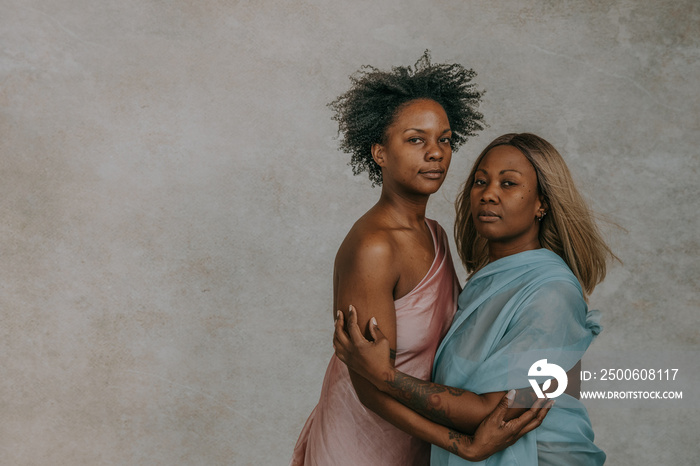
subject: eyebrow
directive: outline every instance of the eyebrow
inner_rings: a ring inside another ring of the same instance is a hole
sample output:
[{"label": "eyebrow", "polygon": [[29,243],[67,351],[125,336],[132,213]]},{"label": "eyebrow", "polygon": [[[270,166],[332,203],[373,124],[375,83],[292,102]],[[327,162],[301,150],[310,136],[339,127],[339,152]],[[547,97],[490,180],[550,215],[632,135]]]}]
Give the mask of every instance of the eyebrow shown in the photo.
[{"label": "eyebrow", "polygon": [[[426,133],[426,131],[418,128],[408,128],[402,133],[405,133],[411,131],[415,131],[422,134]],[[452,132],[451,128],[446,128],[448,129],[443,130],[441,134],[446,134],[444,133]]]},{"label": "eyebrow", "polygon": [[[499,175],[507,172],[511,172],[511,171],[519,174],[521,175],[523,174],[519,171],[515,169],[504,169],[506,170],[501,170],[499,173]],[[479,172],[479,171],[484,173],[487,174],[489,173],[484,169],[483,168],[479,168],[475,171]]]}]

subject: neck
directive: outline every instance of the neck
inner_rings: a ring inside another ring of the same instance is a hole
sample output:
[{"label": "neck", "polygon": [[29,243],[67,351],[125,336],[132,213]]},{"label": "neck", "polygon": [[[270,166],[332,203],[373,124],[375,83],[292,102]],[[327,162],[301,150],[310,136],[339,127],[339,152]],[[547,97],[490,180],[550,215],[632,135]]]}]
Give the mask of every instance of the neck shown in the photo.
[{"label": "neck", "polygon": [[538,237],[535,239],[516,244],[489,242],[488,246],[489,254],[489,262],[493,262],[497,260],[511,255],[530,250],[540,249],[541,247]]},{"label": "neck", "polygon": [[380,198],[375,207],[387,212],[395,222],[404,226],[422,226],[424,222],[426,209],[429,196],[406,196],[383,188]]}]

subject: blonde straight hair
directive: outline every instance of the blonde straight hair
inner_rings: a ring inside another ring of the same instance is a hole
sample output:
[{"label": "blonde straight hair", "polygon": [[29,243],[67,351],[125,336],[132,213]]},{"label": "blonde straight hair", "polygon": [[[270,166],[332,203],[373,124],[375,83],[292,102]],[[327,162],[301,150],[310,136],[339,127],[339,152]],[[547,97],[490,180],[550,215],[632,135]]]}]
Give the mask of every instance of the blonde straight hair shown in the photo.
[{"label": "blonde straight hair", "polygon": [[541,246],[558,254],[567,264],[579,281],[586,297],[591,294],[597,284],[603,280],[606,274],[606,263],[608,258],[617,258],[602,238],[590,210],[576,188],[569,170],[560,154],[549,142],[533,134],[525,133],[510,133],[497,138],[488,145],[477,158],[456,202],[455,240],[460,257],[470,276],[488,263],[489,259],[487,240],[478,235],[472,216],[470,197],[476,171],[485,155],[495,146],[508,145],[519,150],[530,162],[536,171],[538,188],[546,214],[539,225],[539,239]]}]

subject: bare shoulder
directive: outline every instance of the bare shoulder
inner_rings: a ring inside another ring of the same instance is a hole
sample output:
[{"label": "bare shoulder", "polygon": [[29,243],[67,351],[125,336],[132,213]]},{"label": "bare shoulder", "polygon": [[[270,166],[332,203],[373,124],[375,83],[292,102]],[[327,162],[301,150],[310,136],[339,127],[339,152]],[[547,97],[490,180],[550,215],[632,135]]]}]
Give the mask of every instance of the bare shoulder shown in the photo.
[{"label": "bare shoulder", "polygon": [[359,219],[348,233],[341,245],[336,256],[335,265],[337,271],[369,267],[382,267],[386,270],[395,260],[396,242],[392,231],[384,227],[381,223],[370,217],[365,216]]},{"label": "bare shoulder", "polygon": [[334,309],[346,309],[351,304],[357,309],[359,326],[364,329],[372,316],[376,317],[387,337],[391,342],[395,343],[395,323],[394,290],[400,278],[400,256],[397,252],[395,233],[389,228],[382,224],[381,218],[365,214],[352,228],[341,245],[336,256],[333,279],[334,293]]}]

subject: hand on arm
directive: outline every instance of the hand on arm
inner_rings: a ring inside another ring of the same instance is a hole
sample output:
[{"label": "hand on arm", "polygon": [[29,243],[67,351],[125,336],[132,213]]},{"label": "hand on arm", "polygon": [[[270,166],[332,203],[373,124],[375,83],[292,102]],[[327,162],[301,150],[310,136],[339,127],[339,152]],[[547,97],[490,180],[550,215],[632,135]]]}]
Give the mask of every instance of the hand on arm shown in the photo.
[{"label": "hand on arm", "polygon": [[[388,361],[388,343],[383,334],[375,324],[369,324],[372,341],[365,340],[355,322],[356,316],[354,308],[350,308],[347,333],[343,326],[344,318],[339,314],[334,339],[335,354],[354,371],[360,374],[380,390],[388,394],[408,407],[433,421],[466,433],[473,433],[482,422],[496,407],[503,396],[505,392],[497,392],[478,395],[468,391],[429,382],[409,376],[395,369]],[[510,420],[526,412],[528,407],[536,400],[531,389],[518,391],[517,399],[523,402],[511,406],[504,415],[504,419]]]},{"label": "hand on arm", "polygon": [[468,440],[458,445],[465,450],[468,457],[460,456],[471,461],[481,461],[513,444],[524,435],[540,426],[543,420],[554,403],[554,400],[539,399],[526,411],[518,417],[505,422],[505,419],[516,396],[515,389],[503,396],[496,407],[479,425],[473,437],[466,436]]},{"label": "hand on arm", "polygon": [[[494,410],[480,423],[473,436],[438,424],[424,417],[385,394],[375,389],[376,396],[371,397],[366,405],[376,413],[398,428],[411,435],[444,449],[469,461],[480,461],[513,444],[524,435],[540,425],[551,407],[552,402],[545,404],[547,400],[538,400],[532,407],[519,417],[506,422],[505,418],[516,392],[510,390],[509,397],[503,396]],[[334,346],[338,347],[337,330],[343,326],[343,314],[339,312],[336,324],[336,338],[334,338]],[[366,379],[360,379],[374,388]],[[387,345],[385,340],[381,345]]]}]

